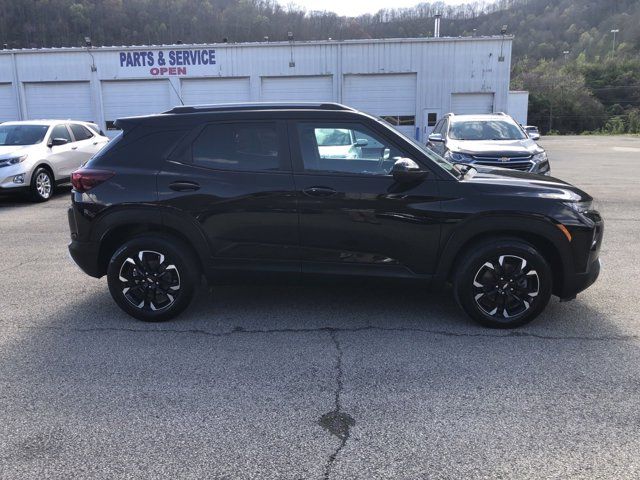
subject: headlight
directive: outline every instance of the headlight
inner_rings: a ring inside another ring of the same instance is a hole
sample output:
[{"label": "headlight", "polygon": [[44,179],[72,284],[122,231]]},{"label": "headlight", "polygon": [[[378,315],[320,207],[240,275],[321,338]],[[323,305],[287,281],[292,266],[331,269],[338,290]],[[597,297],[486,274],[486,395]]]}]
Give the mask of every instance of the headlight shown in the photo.
[{"label": "headlight", "polygon": [[27,155],[24,155],[24,156],[5,159],[0,160],[0,167],[4,167],[17,164],[22,162],[27,159]]},{"label": "headlight", "polygon": [[533,155],[532,160],[537,163],[540,163],[548,160],[548,158],[546,152],[543,151],[543,152]]},{"label": "headlight", "polygon": [[565,205],[577,212],[577,213],[584,214],[592,210],[592,201],[585,201],[581,202],[564,202]]},{"label": "headlight", "polygon": [[456,163],[458,162],[463,163],[468,163],[473,161],[474,159],[469,155],[464,154],[455,152],[447,151],[444,156],[445,159],[451,162]]}]

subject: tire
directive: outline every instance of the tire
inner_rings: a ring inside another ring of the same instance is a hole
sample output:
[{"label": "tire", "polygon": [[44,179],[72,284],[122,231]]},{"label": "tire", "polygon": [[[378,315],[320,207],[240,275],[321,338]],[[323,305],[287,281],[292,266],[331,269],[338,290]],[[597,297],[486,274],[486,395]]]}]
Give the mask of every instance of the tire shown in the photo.
[{"label": "tire", "polygon": [[53,195],[55,188],[54,178],[49,170],[43,167],[39,167],[33,174],[30,186],[30,196],[33,201],[40,202],[48,201]]},{"label": "tire", "polygon": [[492,328],[515,328],[530,322],[542,312],[548,303],[552,290],[552,271],[547,261],[531,244],[515,238],[503,238],[482,243],[476,246],[464,257],[456,271],[454,279],[454,292],[457,302],[470,317],[482,325]]},{"label": "tire", "polygon": [[187,245],[181,241],[172,237],[146,235],[134,238],[118,248],[111,258],[107,270],[107,276],[110,293],[119,307],[134,318],[147,322],[160,322],[174,318],[187,308],[191,301],[199,278],[199,266]]}]

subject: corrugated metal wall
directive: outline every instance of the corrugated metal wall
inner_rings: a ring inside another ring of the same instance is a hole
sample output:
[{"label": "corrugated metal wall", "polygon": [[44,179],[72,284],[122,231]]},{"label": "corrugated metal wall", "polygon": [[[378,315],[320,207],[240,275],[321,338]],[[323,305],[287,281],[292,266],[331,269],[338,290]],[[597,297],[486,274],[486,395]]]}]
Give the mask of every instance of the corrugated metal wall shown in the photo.
[{"label": "corrugated metal wall", "polygon": [[[318,101],[345,101],[344,88],[349,75],[378,74],[412,74],[415,78],[415,124],[423,137],[427,111],[442,115],[450,110],[452,93],[494,93],[494,111],[507,111],[510,73],[511,41],[509,37],[467,37],[363,41],[200,45],[93,48],[90,52],[83,48],[0,51],[0,81],[5,95],[0,100],[16,108],[5,110],[19,119],[29,118],[34,103],[26,86],[40,83],[53,86],[63,82],[89,82],[91,119],[103,127],[115,112],[137,113],[131,101],[131,84],[143,89],[144,83],[122,83],[122,91],[113,88],[115,81],[157,81],[158,77],[164,78],[167,88],[154,104],[154,96],[147,95],[138,113],[163,110],[168,105],[180,105],[183,87],[186,97],[203,101],[207,91],[222,92],[216,85],[206,83],[206,79],[241,78],[242,92],[229,94],[230,102],[240,98],[252,101],[276,100],[268,80],[277,77],[286,77],[304,82],[306,78],[324,78],[327,83],[318,93]],[[130,52],[152,52],[156,55],[174,49],[187,50],[215,49],[215,65],[188,67],[186,72],[167,72],[152,74],[150,68],[122,68],[119,54]],[[375,115],[388,110],[388,115],[398,115],[393,111],[394,97],[372,87],[371,96]],[[197,88],[189,90],[188,79],[200,79]],[[298,86],[307,99],[311,99],[307,84]],[[211,96],[211,103],[221,102],[222,93]],[[7,100],[6,91],[12,91],[12,99]]]}]

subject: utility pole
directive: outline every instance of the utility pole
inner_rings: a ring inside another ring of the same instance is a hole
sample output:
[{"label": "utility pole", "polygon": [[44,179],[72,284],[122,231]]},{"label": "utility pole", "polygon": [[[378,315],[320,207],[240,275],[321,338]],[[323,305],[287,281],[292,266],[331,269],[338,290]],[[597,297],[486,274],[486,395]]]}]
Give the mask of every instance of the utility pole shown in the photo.
[{"label": "utility pole", "polygon": [[619,33],[619,29],[613,29],[612,28],[611,33],[613,33],[613,39],[612,50],[612,54],[615,55],[616,36],[617,33]]}]

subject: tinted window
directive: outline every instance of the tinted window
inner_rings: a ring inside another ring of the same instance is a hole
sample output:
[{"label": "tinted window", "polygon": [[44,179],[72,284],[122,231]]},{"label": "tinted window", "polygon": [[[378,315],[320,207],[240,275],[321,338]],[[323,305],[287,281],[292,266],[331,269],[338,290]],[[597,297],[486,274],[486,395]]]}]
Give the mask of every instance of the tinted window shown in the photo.
[{"label": "tinted window", "polygon": [[405,155],[384,137],[359,124],[319,123],[298,123],[298,136],[301,154],[305,171],[333,172],[376,175],[388,175],[396,159]]},{"label": "tinted window", "polygon": [[52,130],[50,137],[52,139],[57,138],[61,138],[65,139],[69,142],[73,141],[72,140],[70,135],[65,125],[56,125]]},{"label": "tinted window", "polygon": [[92,133],[88,129],[83,126],[79,124],[70,124],[71,129],[74,137],[76,141],[80,141],[92,138]]},{"label": "tinted window", "polygon": [[449,133],[449,137],[456,140],[519,140],[527,138],[520,128],[513,123],[502,120],[462,120],[452,123]]},{"label": "tinted window", "polygon": [[0,145],[4,146],[15,145],[33,145],[43,141],[49,127],[45,125],[0,125]]},{"label": "tinted window", "polygon": [[195,141],[192,148],[194,164],[213,169],[243,171],[267,171],[278,170],[280,166],[277,129],[275,123],[227,123],[207,126]]}]

